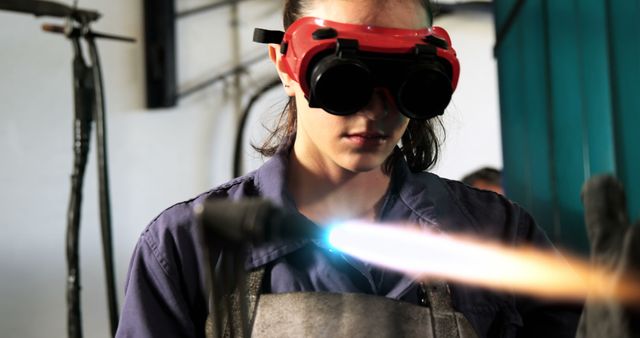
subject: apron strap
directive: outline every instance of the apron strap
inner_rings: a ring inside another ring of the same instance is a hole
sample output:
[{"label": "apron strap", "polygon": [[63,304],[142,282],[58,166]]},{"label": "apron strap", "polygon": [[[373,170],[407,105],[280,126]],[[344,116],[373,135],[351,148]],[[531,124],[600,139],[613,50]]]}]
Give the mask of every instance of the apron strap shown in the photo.
[{"label": "apron strap", "polygon": [[456,337],[460,338],[475,337],[475,332],[466,318],[460,313],[455,311],[452,304],[450,289],[447,283],[443,281],[432,280],[427,283],[420,283],[420,287],[424,293],[427,304],[431,309],[431,317],[433,336],[437,338],[442,337]]},{"label": "apron strap", "polygon": [[[266,267],[263,266],[248,272],[245,277],[246,287],[246,292],[242,292],[241,288],[235,286],[233,291],[230,295],[226,295],[227,300],[230,307],[229,311],[223,311],[221,323],[222,325],[222,331],[214,329],[215,322],[212,317],[212,312],[208,314],[205,325],[205,335],[209,338],[216,338],[213,332],[222,332],[222,338],[239,337],[249,337],[256,311]],[[245,303],[247,307],[249,330],[245,335],[243,332],[243,322],[241,316],[243,312],[241,298],[243,293],[245,297]],[[228,320],[229,313],[231,313],[231,321]]]}]

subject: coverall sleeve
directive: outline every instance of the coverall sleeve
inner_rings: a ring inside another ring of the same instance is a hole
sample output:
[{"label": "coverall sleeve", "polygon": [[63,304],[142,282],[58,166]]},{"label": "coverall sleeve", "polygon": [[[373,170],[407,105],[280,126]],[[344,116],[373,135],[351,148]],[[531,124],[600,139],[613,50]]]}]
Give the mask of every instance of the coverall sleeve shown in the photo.
[{"label": "coverall sleeve", "polygon": [[137,244],[130,264],[126,287],[124,304],[116,337],[134,337],[138,338],[153,337],[203,337],[205,332],[196,329],[193,320],[190,316],[191,311],[186,298],[180,288],[180,279],[175,272],[171,270],[167,261],[159,251],[158,246],[151,235],[143,234]]}]

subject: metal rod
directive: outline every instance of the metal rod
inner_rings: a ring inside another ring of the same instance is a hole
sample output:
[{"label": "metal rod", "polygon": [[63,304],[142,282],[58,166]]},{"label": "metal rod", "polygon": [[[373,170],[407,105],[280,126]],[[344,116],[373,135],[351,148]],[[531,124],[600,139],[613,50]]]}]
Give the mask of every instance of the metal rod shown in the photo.
[{"label": "metal rod", "polygon": [[[239,13],[238,2],[233,2],[230,7],[231,43],[231,58],[234,68],[238,68],[241,64],[241,49],[240,44],[239,21]],[[240,72],[236,72],[232,75],[233,91],[233,106],[235,121],[237,125],[242,113],[242,108],[243,88],[240,75]]]},{"label": "metal rod", "polygon": [[102,76],[100,62],[96,44],[92,34],[88,34],[86,38],[91,59],[94,84],[94,89],[95,101],[94,110],[96,122],[97,162],[99,182],[99,194],[100,214],[102,242],[107,294],[111,332],[114,337],[116,333],[118,324],[118,309],[112,246],[111,223],[111,212],[109,186],[108,172],[106,119]]},{"label": "metal rod", "polygon": [[[81,33],[79,28],[75,27],[68,32],[66,27],[62,25],[50,24],[46,23],[42,25],[42,29],[47,32],[53,33],[74,35],[80,35]],[[107,39],[120,41],[125,42],[133,42],[137,41],[133,38],[102,33],[91,31],[86,33],[86,35],[95,38]]]},{"label": "metal rod", "polygon": [[242,175],[243,168],[241,159],[242,149],[242,144],[244,137],[247,122],[252,108],[255,103],[264,93],[281,84],[280,80],[277,76],[258,90],[250,99],[245,108],[238,124],[235,145],[234,151],[233,174],[234,177],[238,177]]},{"label": "metal rod", "polygon": [[125,42],[132,42],[130,43],[136,42],[135,38],[133,38],[103,33],[95,32],[92,31],[91,34],[92,37],[97,38],[115,40]]},{"label": "metal rod", "polygon": [[64,4],[50,1],[26,0],[4,0],[0,2],[0,10],[6,10],[19,12],[28,14],[32,14],[38,17],[43,16],[67,18],[70,17],[79,22],[86,23],[100,19],[101,14],[95,11],[75,8],[68,6]]},{"label": "metal rod", "polygon": [[193,8],[194,9],[185,10],[176,14],[176,19],[180,19],[189,16],[202,13],[208,11],[216,9],[224,6],[231,5],[244,1],[249,1],[247,0],[223,0],[214,3]]},{"label": "metal rod", "polygon": [[525,0],[518,0],[511,9],[507,18],[502,26],[498,27],[496,37],[496,42],[493,49],[494,53],[494,57],[496,55],[506,35],[511,29],[524,4],[525,4]]},{"label": "metal rod", "polygon": [[211,78],[182,91],[178,95],[179,98],[183,98],[188,96],[203,89],[223,80],[228,77],[237,73],[240,73],[245,71],[247,67],[254,64],[267,59],[263,53],[259,55],[247,60],[238,66],[232,68],[226,71],[220,73],[216,75]]}]

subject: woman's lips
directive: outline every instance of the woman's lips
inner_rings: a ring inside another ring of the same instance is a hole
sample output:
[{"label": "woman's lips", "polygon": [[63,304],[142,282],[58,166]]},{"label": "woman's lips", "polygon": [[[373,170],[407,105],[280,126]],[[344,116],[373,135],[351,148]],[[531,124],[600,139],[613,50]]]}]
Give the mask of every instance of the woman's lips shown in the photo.
[{"label": "woman's lips", "polygon": [[361,146],[367,147],[380,145],[386,141],[387,136],[381,133],[373,132],[364,132],[362,133],[356,133],[346,134],[345,137],[348,141],[356,145]]}]

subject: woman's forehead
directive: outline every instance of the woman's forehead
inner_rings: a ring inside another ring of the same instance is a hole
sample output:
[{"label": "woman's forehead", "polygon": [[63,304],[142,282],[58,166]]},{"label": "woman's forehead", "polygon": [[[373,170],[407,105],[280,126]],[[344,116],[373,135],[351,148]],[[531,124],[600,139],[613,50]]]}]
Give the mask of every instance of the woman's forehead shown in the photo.
[{"label": "woman's forehead", "polygon": [[416,0],[388,0],[384,1],[378,0],[316,0],[310,2],[308,7],[304,9],[304,15],[319,17],[328,20],[345,23],[370,25],[374,26],[400,28],[413,29],[419,29],[428,26],[428,21],[426,11],[420,1]]}]

